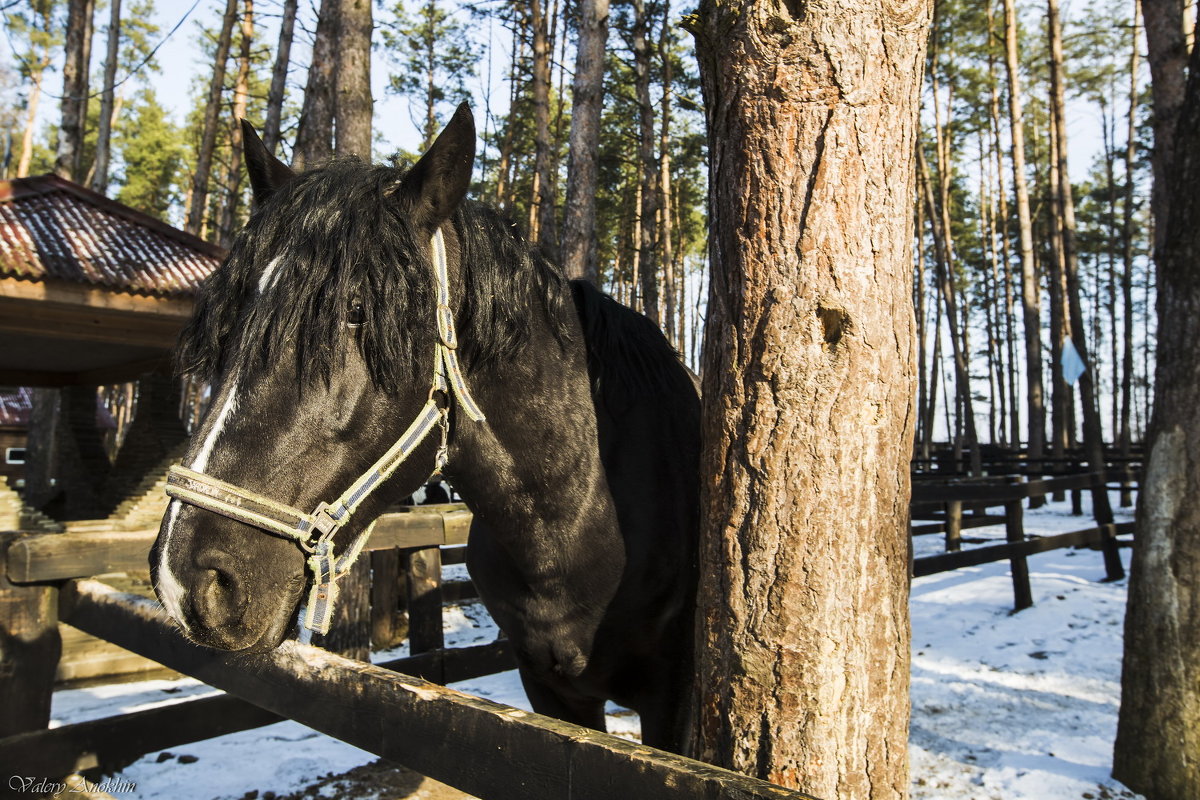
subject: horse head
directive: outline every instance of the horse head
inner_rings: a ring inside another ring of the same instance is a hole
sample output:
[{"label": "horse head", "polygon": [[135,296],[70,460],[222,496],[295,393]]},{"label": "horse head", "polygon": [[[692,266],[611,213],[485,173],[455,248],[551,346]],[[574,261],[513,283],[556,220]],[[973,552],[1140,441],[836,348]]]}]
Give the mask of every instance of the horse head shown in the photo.
[{"label": "horse head", "polygon": [[[351,550],[368,523],[391,503],[419,488],[434,470],[448,427],[447,407],[453,393],[445,382],[446,336],[453,338],[453,314],[449,310],[449,334],[438,320],[441,295],[434,273],[441,232],[464,198],[470,181],[475,145],[474,120],[464,104],[425,155],[407,172],[344,158],[298,176],[271,155],[245,122],[245,159],[257,207],[221,266],[210,276],[179,344],[180,368],[212,383],[211,404],[171,481],[174,490],[150,558],[154,587],[166,610],[195,642],[228,650],[264,650],[276,646],[288,634],[304,599],[314,552],[324,545],[335,557]],[[442,261],[451,308],[461,294],[457,242],[452,231]],[[399,440],[423,417],[423,428],[395,464],[387,461]]]}]

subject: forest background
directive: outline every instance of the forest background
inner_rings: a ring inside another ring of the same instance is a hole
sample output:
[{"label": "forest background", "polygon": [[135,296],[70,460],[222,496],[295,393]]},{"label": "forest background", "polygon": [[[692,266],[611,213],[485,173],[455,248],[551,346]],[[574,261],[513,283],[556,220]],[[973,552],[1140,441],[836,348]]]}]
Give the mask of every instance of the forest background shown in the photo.
[{"label": "forest background", "polygon": [[[1067,4],[1019,2],[1008,20],[1004,3],[939,0],[926,65],[914,225],[914,293],[921,346],[918,446],[951,437],[960,444],[1029,442],[1031,372],[1040,377],[1047,418],[1045,451],[1056,454],[1080,442],[1084,415],[1062,369],[1073,347],[1088,354],[1099,421],[1108,442],[1139,442],[1147,420],[1154,319],[1153,222],[1149,207],[1151,126],[1145,47],[1135,0]],[[115,69],[108,70],[109,3],[94,0],[86,110],[76,180],[217,243],[227,245],[249,211],[249,186],[235,156],[241,144],[233,119],[244,115],[263,131],[275,106],[279,156],[290,162],[310,70],[319,4],[286,0],[127,0],[121,10]],[[426,145],[459,101],[470,101],[478,116],[481,140],[474,196],[502,207],[533,238],[554,251],[564,218],[579,7],[576,2],[385,0],[374,5],[372,38],[373,158],[409,160]],[[697,70],[684,20],[691,9],[662,0],[623,0],[611,4],[596,186],[598,283],[612,295],[655,318],[691,365],[699,367],[706,288],[706,145]],[[0,123],[5,178],[53,171],[61,149],[69,10],[83,0],[12,0],[2,5],[5,36],[0,43]],[[220,99],[202,208],[196,209],[197,174],[214,77]],[[110,144],[102,145],[102,88],[114,83]],[[1014,165],[1013,96],[1018,97],[1024,168]],[[1072,325],[1069,303],[1072,289],[1079,295],[1082,325]],[[295,13],[289,49],[282,48],[281,22]],[[1023,221],[1016,175],[1025,181],[1029,218]],[[1027,346],[1032,304],[1039,365]],[[1008,71],[1006,43],[1015,41],[1015,71]],[[539,83],[549,118],[538,124]],[[1053,46],[1056,32],[1064,53],[1056,69]],[[1028,259],[1033,296],[1021,280]],[[282,63],[287,81],[271,84]]]}]

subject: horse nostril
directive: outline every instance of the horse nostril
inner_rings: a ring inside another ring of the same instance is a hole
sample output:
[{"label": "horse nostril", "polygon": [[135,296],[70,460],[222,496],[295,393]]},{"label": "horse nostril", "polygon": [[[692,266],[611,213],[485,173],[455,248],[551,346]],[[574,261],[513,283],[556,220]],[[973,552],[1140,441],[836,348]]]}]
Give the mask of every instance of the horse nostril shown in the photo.
[{"label": "horse nostril", "polygon": [[245,612],[245,597],[240,580],[232,573],[219,568],[211,568],[204,571],[197,589],[193,594],[193,609],[200,625],[209,629],[218,629],[238,622]]}]

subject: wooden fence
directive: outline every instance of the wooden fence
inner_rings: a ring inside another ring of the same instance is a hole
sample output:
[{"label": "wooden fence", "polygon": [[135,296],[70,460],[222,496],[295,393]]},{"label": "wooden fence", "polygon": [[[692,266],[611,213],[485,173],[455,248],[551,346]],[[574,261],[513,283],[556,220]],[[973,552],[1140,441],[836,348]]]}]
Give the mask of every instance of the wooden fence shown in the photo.
[{"label": "wooden fence", "polygon": [[[810,796],[584,728],[466,695],[439,685],[512,668],[507,642],[445,650],[441,638],[441,546],[464,544],[470,515],[459,507],[433,511],[384,515],[376,524],[368,545],[372,560],[382,556],[404,566],[412,656],[388,664],[372,665],[292,640],[267,655],[230,654],[194,646],[166,619],[155,601],[118,591],[87,575],[144,568],[154,532],[27,535],[0,533],[0,698],[0,763],[19,765],[24,772],[54,779],[80,769],[115,770],[148,752],[290,718],[487,800],[593,799],[621,796],[700,799],[806,798]],[[60,647],[56,625],[59,620],[224,690],[228,694],[47,730],[54,671]],[[355,590],[376,595],[393,590],[367,582]],[[357,630],[378,628],[378,620],[353,626]]]},{"label": "wooden fence", "polygon": [[[918,482],[913,485],[913,516],[941,507],[947,553],[913,559],[913,576],[918,577],[1005,560],[1010,561],[1016,611],[1033,605],[1027,560],[1028,555],[1068,547],[1096,547],[1102,551],[1107,580],[1119,580],[1125,576],[1118,549],[1130,543],[1118,540],[1117,536],[1133,533],[1133,523],[1116,523],[1111,516],[1096,518],[1096,527],[1051,536],[1028,538],[1024,530],[1024,507],[1029,500],[1057,492],[1079,493],[1086,489],[1107,488],[1115,479],[1123,489],[1131,483],[1131,472],[1119,470],[1102,473],[1086,473],[1042,480],[1025,481],[1023,477],[1009,477],[990,480],[947,483]],[[1006,543],[961,549],[961,532],[963,528],[1001,523],[1005,525]],[[988,514],[987,510],[997,505],[1003,508],[1003,515]],[[973,507],[977,514],[963,516],[963,506]],[[921,526],[913,525],[913,535],[919,535]],[[1080,501],[1076,499],[1073,506],[1078,514]]]}]

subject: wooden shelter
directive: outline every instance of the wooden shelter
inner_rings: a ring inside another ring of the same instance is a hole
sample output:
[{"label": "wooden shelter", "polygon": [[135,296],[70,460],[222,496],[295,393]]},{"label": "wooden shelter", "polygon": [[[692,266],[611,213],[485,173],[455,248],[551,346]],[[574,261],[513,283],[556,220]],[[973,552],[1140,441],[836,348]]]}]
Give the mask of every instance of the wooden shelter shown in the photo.
[{"label": "wooden shelter", "polygon": [[56,176],[50,175],[0,182],[0,338],[0,386],[94,386],[134,380],[145,373],[161,370],[191,309],[193,296],[201,280],[217,266],[224,254],[220,248],[151,217]]},{"label": "wooden shelter", "polygon": [[[202,280],[219,264],[225,252],[214,245],[55,175],[0,181],[0,386],[34,387],[25,469],[27,502],[62,519],[86,519],[107,515],[187,437],[179,420],[179,386],[171,376],[170,355],[180,331],[191,314],[194,296]],[[96,387],[138,380],[138,412],[114,464],[110,461],[95,421]]]}]

